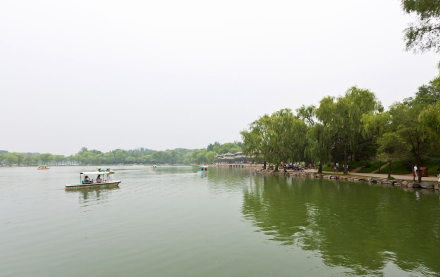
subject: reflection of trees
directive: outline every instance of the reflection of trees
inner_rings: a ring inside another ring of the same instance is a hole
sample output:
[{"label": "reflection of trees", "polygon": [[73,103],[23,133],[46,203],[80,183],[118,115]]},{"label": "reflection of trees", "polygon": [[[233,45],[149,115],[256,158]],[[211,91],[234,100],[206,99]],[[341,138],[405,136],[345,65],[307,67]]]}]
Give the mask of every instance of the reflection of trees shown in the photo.
[{"label": "reflection of trees", "polygon": [[440,273],[439,255],[440,247],[440,208],[438,196],[433,194],[420,194],[418,199],[415,191],[405,191],[394,188],[390,188],[360,184],[339,183],[327,180],[297,179],[255,176],[244,190],[243,214],[263,232],[271,236],[273,240],[280,241],[284,245],[294,245],[306,250],[318,251],[325,263],[331,266],[341,266],[352,269],[357,274],[378,274],[390,260],[404,270],[427,270],[422,267]]},{"label": "reflection of trees", "polygon": [[229,191],[234,191],[241,192],[241,189],[245,183],[249,180],[250,169],[246,168],[239,168],[217,167],[210,167],[207,176],[210,184],[210,188],[217,189],[221,191],[225,191],[225,189]]}]

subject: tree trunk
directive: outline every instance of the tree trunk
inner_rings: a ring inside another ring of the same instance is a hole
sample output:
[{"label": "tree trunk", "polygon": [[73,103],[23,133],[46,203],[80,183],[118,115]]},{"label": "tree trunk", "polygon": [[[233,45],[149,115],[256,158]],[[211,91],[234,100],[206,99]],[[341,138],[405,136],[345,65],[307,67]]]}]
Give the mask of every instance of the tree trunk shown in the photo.
[{"label": "tree trunk", "polygon": [[390,179],[392,171],[392,161],[389,161],[389,168],[388,175],[388,179]]},{"label": "tree trunk", "polygon": [[420,167],[420,158],[417,158],[417,164],[416,162],[417,166],[417,171],[418,183],[421,183],[422,179]]},{"label": "tree trunk", "polygon": [[344,175],[348,173],[347,170],[347,162],[348,164],[347,158],[347,154],[345,148],[344,151],[344,166],[343,171]]},{"label": "tree trunk", "polygon": [[318,173],[322,173],[322,163],[320,163],[318,169]]},{"label": "tree trunk", "polygon": [[279,170],[278,169],[278,165],[275,165],[275,169],[274,172],[278,172]]},{"label": "tree trunk", "polygon": [[266,170],[267,166],[267,164],[265,160],[263,164],[263,169]]}]

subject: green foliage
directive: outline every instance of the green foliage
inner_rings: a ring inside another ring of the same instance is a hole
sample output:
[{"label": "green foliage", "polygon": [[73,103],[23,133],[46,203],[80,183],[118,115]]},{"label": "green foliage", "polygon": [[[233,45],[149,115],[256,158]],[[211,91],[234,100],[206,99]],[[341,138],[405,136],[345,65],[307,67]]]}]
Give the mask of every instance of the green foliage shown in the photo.
[{"label": "green foliage", "polygon": [[361,173],[371,173],[379,169],[379,166],[386,164],[384,162],[376,161],[375,162],[367,161],[360,171],[358,172]]},{"label": "green foliage", "polygon": [[325,128],[324,124],[318,123],[309,128],[306,137],[307,142],[307,146],[305,152],[306,156],[315,164],[319,164],[318,172],[321,173],[322,171],[322,165],[329,162],[331,159],[331,148],[329,147],[332,143],[332,137],[330,134],[329,129]]},{"label": "green foliage", "polygon": [[207,163],[211,164],[214,163],[216,154],[214,151],[210,151],[208,152],[207,152],[205,156],[206,156]]},{"label": "green foliage", "polygon": [[307,126],[303,120],[294,116],[290,109],[283,109],[270,115],[265,115],[251,124],[249,130],[241,131],[245,153],[256,157],[257,161],[265,161],[279,166],[282,162],[287,163],[295,162],[303,159],[305,151],[305,138],[307,131]]},{"label": "green foliage", "polygon": [[401,0],[403,9],[407,13],[417,15],[417,22],[413,23],[405,30],[406,46],[408,50],[421,51],[421,52],[431,50],[438,52],[440,51],[440,1],[434,0]]},{"label": "green foliage", "polygon": [[214,145],[210,144],[207,148],[208,153],[209,152],[212,151],[218,154],[233,153],[242,152],[242,146],[237,142],[221,144],[217,142]]},{"label": "green foliage", "polygon": [[316,111],[316,117],[323,125],[327,132],[327,136],[331,137],[331,143],[326,146],[333,149],[332,156],[335,160],[343,159],[343,164],[348,164],[348,155],[354,155],[358,156],[363,154],[367,157],[369,156],[364,154],[373,141],[365,138],[364,128],[362,118],[364,114],[375,113],[381,112],[383,108],[373,93],[367,90],[351,87],[343,97],[336,98],[332,97],[326,97],[320,101],[320,104]]},{"label": "green foliage", "polygon": [[[411,174],[412,172],[412,164],[407,162],[394,162],[392,166],[392,174]],[[387,165],[381,170],[376,173],[383,174],[388,174],[389,170],[389,165]]]}]

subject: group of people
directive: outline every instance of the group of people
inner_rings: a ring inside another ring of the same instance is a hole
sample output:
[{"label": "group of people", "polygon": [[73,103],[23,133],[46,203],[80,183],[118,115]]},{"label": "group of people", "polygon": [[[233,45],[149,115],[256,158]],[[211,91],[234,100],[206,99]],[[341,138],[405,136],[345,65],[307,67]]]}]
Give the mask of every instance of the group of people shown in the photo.
[{"label": "group of people", "polygon": [[[93,183],[93,179],[92,181],[88,176],[85,176],[84,181],[84,183],[89,184]],[[97,183],[102,183],[103,181],[101,177],[101,175],[98,175],[95,181]]]},{"label": "group of people", "polygon": [[[93,183],[93,179],[90,179],[89,176],[85,176],[84,178],[84,182],[85,184],[89,184]],[[100,173],[96,178],[95,183],[101,183],[103,182],[103,178],[102,180]],[[99,172],[103,172],[100,167],[99,169],[98,167],[97,171]],[[108,168],[104,171],[106,172],[110,172],[110,168]],[[108,175],[108,179],[106,180],[111,180],[110,177],[110,175]]]},{"label": "group of people", "polygon": [[[287,171],[289,169],[296,171],[302,171],[306,168],[303,167],[299,164],[294,163],[290,164],[286,164],[282,163],[281,166],[284,170],[285,171]],[[311,169],[312,165],[310,164],[309,163],[308,168]]]},{"label": "group of people", "polygon": [[[93,179],[92,181],[88,176],[85,176],[84,181],[84,183],[89,184],[93,183]],[[103,179],[102,181],[101,175],[98,175],[95,181],[97,183],[102,183]]]}]

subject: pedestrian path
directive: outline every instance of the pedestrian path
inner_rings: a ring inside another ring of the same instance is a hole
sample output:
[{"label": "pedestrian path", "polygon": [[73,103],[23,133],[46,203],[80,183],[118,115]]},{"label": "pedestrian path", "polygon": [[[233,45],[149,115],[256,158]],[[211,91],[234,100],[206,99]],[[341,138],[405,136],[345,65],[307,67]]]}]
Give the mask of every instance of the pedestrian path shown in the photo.
[{"label": "pedestrian path", "polygon": [[[384,179],[388,177],[388,174],[384,174],[364,173],[356,173],[354,174],[350,174],[348,175],[362,176],[375,178],[380,179]],[[412,174],[404,175],[398,175],[392,174],[391,176],[396,179],[407,180],[411,181],[414,179],[413,178]],[[422,177],[422,181],[438,181],[438,178],[433,176],[429,176],[431,177]],[[343,172],[338,172],[336,173],[328,171],[323,171],[323,173],[330,174],[343,174]]]}]

